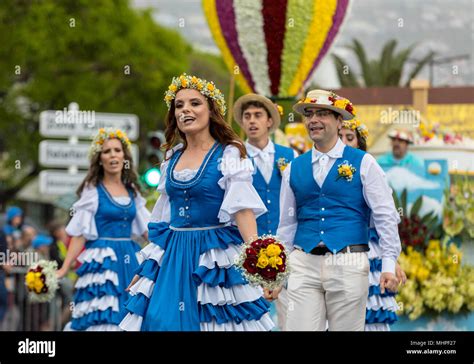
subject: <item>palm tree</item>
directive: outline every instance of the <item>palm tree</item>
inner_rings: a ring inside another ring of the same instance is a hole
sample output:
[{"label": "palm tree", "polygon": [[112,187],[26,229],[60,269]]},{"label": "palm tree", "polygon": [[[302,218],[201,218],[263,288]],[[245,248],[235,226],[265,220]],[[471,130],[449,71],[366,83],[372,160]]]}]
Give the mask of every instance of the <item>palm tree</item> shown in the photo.
[{"label": "palm tree", "polygon": [[[358,61],[362,73],[362,77],[358,77],[352,72],[347,72],[347,67],[348,63],[342,58],[334,54],[332,55],[335,63],[340,83],[342,87],[365,87],[388,86],[401,86],[403,70],[411,53],[416,45],[412,45],[398,52],[394,52],[398,42],[394,39],[387,42],[383,48],[379,59],[368,60],[363,46],[357,39],[353,39],[353,44],[346,46],[353,51]],[[417,62],[409,74],[407,80],[403,86],[407,87],[412,79],[416,77],[423,67],[431,61],[435,55],[435,51],[430,51],[427,55]]]}]

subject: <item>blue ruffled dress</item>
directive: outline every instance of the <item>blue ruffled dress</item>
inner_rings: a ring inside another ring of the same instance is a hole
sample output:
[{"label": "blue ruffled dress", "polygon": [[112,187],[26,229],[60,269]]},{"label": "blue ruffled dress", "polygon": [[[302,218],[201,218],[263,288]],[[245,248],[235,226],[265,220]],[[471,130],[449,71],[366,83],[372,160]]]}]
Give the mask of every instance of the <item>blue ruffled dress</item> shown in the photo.
[{"label": "blue ruffled dress", "polygon": [[[244,175],[243,171],[226,172],[226,167],[220,166],[224,149],[222,145],[215,143],[206,156],[195,176],[185,182],[174,178],[174,169],[182,150],[176,151],[162,169],[166,189],[160,198],[168,198],[169,203],[157,202],[159,209],[169,209],[169,221],[150,222],[149,227],[149,243],[140,253],[143,260],[136,273],[141,277],[131,288],[132,296],[125,305],[129,313],[120,325],[124,330],[159,331],[254,331],[269,330],[274,326],[268,313],[269,306],[260,289],[249,285],[234,265],[235,256],[239,254],[242,238],[237,228],[229,223],[222,223],[222,210],[226,198],[233,200],[234,207],[227,208],[227,212],[231,214],[244,207],[249,194],[258,197],[251,184],[251,171],[248,172],[250,180],[238,180],[224,174]],[[246,206],[262,213],[266,210],[261,201],[254,200]],[[157,207],[151,216],[153,221]],[[235,152],[229,149],[227,154]],[[263,206],[260,210],[255,206]]]},{"label": "blue ruffled dress", "polygon": [[[126,314],[124,304],[130,295],[124,290],[133,277],[134,272],[138,265],[136,254],[140,250],[140,246],[131,239],[132,233],[132,225],[137,224],[137,206],[131,190],[129,192],[128,204],[120,204],[111,196],[103,185],[99,184],[92,192],[90,188],[85,191],[80,201],[73,206],[77,211],[65,230],[72,236],[82,235],[86,237],[85,250],[79,255],[78,259],[82,264],[77,271],[78,279],[75,284],[74,302],[71,322],[66,326],[65,330],[110,331],[120,331],[118,325]],[[147,219],[144,210],[144,204],[140,204],[141,214],[144,219],[140,222],[142,226]]]},{"label": "blue ruffled dress", "polygon": [[369,280],[369,293],[366,308],[366,320],[365,331],[389,331],[392,324],[398,320],[396,312],[398,308],[395,298],[396,293],[385,290],[384,294],[381,294],[380,285],[380,275],[382,271],[382,266],[381,249],[379,245],[379,237],[374,227],[369,229],[369,261],[370,265]]}]

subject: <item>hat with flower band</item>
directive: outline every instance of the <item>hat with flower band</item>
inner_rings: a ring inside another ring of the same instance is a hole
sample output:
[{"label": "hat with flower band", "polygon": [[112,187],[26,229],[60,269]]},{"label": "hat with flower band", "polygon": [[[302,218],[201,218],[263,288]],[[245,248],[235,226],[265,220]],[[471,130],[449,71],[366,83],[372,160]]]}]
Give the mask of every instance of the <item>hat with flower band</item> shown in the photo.
[{"label": "hat with flower band", "polygon": [[305,109],[309,107],[316,107],[324,109],[328,109],[333,111],[339,114],[343,117],[343,120],[349,120],[355,117],[356,113],[355,107],[352,104],[348,99],[341,97],[333,92],[328,91],[324,90],[312,90],[307,93],[306,97],[300,100],[293,106],[293,110],[301,114],[304,114]]}]

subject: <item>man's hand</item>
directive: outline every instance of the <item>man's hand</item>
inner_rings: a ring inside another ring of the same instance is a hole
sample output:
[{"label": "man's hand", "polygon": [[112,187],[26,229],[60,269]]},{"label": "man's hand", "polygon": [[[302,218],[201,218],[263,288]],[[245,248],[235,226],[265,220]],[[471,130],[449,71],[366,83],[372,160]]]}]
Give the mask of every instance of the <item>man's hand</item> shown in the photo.
[{"label": "man's hand", "polygon": [[266,288],[264,288],[264,298],[270,302],[271,302],[274,300],[278,299],[278,296],[282,289],[282,287],[279,287],[273,290],[270,290]]},{"label": "man's hand", "polygon": [[398,287],[399,283],[395,275],[395,274],[387,272],[383,272],[380,277],[380,283],[381,293],[384,294],[385,292],[385,288],[392,292],[396,292]]}]

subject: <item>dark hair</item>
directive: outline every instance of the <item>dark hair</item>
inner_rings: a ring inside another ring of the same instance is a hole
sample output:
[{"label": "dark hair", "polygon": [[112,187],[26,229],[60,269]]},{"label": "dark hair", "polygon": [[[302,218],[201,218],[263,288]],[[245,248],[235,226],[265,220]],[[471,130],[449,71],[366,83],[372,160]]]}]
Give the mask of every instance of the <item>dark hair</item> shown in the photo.
[{"label": "dark hair", "polygon": [[367,150],[367,144],[366,139],[363,138],[357,128],[354,130],[357,138],[358,145],[358,149],[362,150],[366,152]]},{"label": "dark hair", "polygon": [[[129,162],[129,168],[122,168],[121,180],[127,189],[131,189],[135,198],[137,193],[141,191],[140,187],[138,183],[138,176],[134,168],[133,159],[130,151],[126,145],[119,139],[118,139],[121,143],[124,154],[124,160]],[[76,192],[79,197],[85,187],[85,186],[90,184],[96,186],[103,180],[104,174],[104,170],[102,165],[100,165],[100,157],[102,152],[98,152],[93,155],[90,164],[88,172],[86,176],[80,185]]]},{"label": "dark hair", "polygon": [[[210,122],[209,127],[211,136],[224,146],[231,145],[235,146],[240,152],[241,158],[246,158],[246,150],[243,142],[233,129],[225,120],[223,116],[220,112],[216,102],[212,99],[207,98],[210,114]],[[174,98],[171,102],[170,108],[166,116],[165,121],[166,128],[165,133],[166,142],[165,145],[165,155],[168,155],[168,151],[180,140],[183,142],[184,146],[183,150],[187,147],[187,143],[185,135],[178,127],[175,115],[175,102]]]},{"label": "dark hair", "polygon": [[248,101],[242,105],[241,111],[242,115],[240,116],[243,116],[244,111],[251,107],[261,108],[265,110],[269,119],[270,117],[271,119],[271,115],[269,111],[263,103],[259,101]]}]

